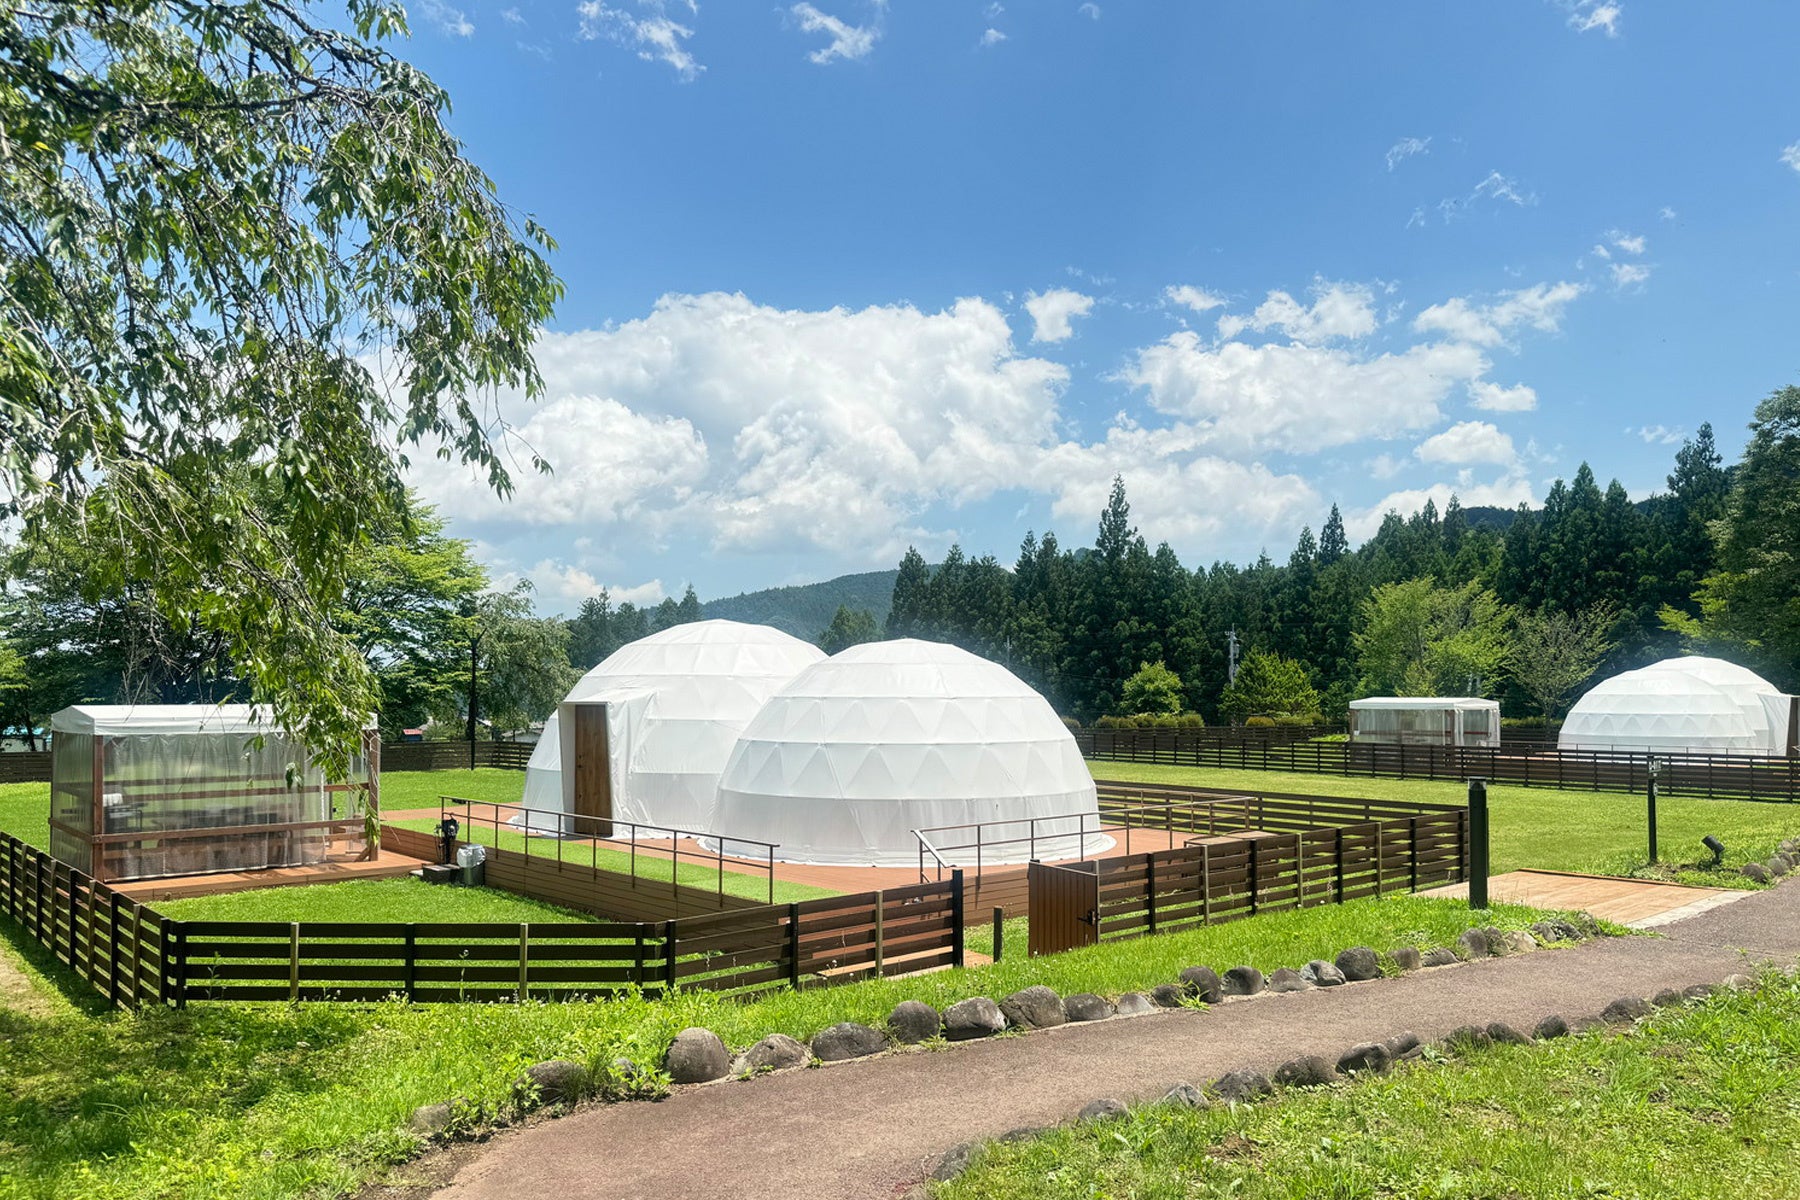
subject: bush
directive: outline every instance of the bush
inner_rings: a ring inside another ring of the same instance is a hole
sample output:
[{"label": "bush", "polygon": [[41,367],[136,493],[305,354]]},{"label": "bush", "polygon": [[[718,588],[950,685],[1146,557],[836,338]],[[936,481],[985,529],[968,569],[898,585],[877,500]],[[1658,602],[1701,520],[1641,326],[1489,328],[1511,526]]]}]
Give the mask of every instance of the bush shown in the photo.
[{"label": "bush", "polygon": [[1256,715],[1247,718],[1244,723],[1246,727],[1261,728],[1270,728],[1276,726],[1276,719],[1268,716]]},{"label": "bush", "polygon": [[1204,729],[1206,724],[1200,713],[1185,713],[1177,718],[1179,728],[1186,729]]},{"label": "bush", "polygon": [[1068,716],[1064,716],[1060,718],[1065,727],[1072,732],[1080,732],[1083,728],[1082,724],[1078,719]]},{"label": "bush", "polygon": [[1285,714],[1277,715],[1272,719],[1275,725],[1281,727],[1310,727],[1324,723],[1319,713],[1305,714]]}]

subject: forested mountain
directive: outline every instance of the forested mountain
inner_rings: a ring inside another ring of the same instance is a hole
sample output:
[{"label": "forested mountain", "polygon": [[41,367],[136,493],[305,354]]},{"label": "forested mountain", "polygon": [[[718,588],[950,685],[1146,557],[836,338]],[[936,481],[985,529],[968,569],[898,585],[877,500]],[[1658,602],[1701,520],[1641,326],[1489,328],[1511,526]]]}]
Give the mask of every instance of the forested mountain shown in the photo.
[{"label": "forested mountain", "polygon": [[[1118,479],[1091,546],[1065,550],[1054,533],[1027,536],[1010,568],[990,555],[971,560],[956,546],[935,570],[909,549],[896,577],[887,633],[950,640],[1006,664],[1049,695],[1060,710],[1088,720],[1119,710],[1124,682],[1142,664],[1163,662],[1181,677],[1185,706],[1215,719],[1227,680],[1228,632],[1235,631],[1243,652],[1261,651],[1299,662],[1333,719],[1354,695],[1392,688],[1499,695],[1509,716],[1553,708],[1587,676],[1552,687],[1542,683],[1567,657],[1587,658],[1602,676],[1692,648],[1722,649],[1789,690],[1800,685],[1800,614],[1793,553],[1800,525],[1777,518],[1795,514],[1800,492],[1800,389],[1786,388],[1758,407],[1757,436],[1742,467],[1725,467],[1707,425],[1679,450],[1665,492],[1634,504],[1616,480],[1603,487],[1587,464],[1551,488],[1541,509],[1465,511],[1453,498],[1442,513],[1431,503],[1409,517],[1390,512],[1369,541],[1352,551],[1335,504],[1317,534],[1304,529],[1287,560],[1186,567],[1166,544],[1151,549],[1131,525],[1125,483]],[[1722,546],[1753,571],[1720,571]]]},{"label": "forested mountain", "polygon": [[705,617],[771,625],[805,641],[815,641],[831,624],[839,607],[870,612],[878,626],[886,622],[897,572],[888,570],[847,575],[818,583],[773,588],[705,602],[701,607]]}]

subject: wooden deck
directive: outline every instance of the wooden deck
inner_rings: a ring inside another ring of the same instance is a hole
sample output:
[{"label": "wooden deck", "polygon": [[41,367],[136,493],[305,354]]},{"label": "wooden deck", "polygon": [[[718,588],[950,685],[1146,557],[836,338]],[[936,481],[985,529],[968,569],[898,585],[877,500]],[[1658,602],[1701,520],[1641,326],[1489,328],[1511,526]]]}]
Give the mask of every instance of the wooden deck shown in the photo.
[{"label": "wooden deck", "polygon": [[[1595,917],[1641,928],[1651,927],[1753,894],[1731,889],[1701,887],[1656,881],[1540,870],[1518,870],[1489,878],[1489,900],[1522,904],[1540,908],[1588,912]],[[1467,899],[1469,886],[1463,882],[1421,892],[1423,896]]]},{"label": "wooden deck", "polygon": [[404,876],[423,865],[420,859],[384,850],[372,861],[329,862],[311,865],[118,882],[109,884],[114,891],[141,901],[178,899],[284,886],[296,886]]}]

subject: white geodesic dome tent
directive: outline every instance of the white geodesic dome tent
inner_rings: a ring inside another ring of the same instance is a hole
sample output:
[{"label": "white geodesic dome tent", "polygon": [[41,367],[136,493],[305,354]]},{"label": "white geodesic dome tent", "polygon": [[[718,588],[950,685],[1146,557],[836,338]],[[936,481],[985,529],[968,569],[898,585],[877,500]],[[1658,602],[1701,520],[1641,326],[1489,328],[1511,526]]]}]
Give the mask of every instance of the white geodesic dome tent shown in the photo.
[{"label": "white geodesic dome tent", "polygon": [[[740,737],[720,780],[715,825],[723,836],[778,843],[774,857],[786,861],[838,865],[907,866],[918,864],[921,850],[913,831],[966,824],[937,838],[942,847],[974,840],[974,823],[983,823],[983,864],[1025,862],[1035,849],[1040,859],[1071,858],[1101,852],[1112,843],[1099,830],[1095,785],[1073,738],[1046,700],[1007,669],[952,645],[907,639],[854,646],[801,672],[766,703]],[[975,863],[973,848],[942,850],[946,863]]]},{"label": "white geodesic dome tent", "polygon": [[1615,676],[1590,689],[1570,711],[1559,735],[1560,749],[1648,751],[1662,753],[1768,755],[1786,753],[1789,698],[1753,672],[1724,660],[1701,657],[1677,657]]},{"label": "white geodesic dome tent", "polygon": [[[713,805],[719,776],[741,732],[770,696],[806,667],[825,658],[820,649],[771,627],[723,620],[710,620],[675,626],[623,646],[582,677],[568,695],[567,701],[606,701],[613,817],[695,833],[713,830]],[[555,813],[567,812],[562,775],[562,735],[558,716],[552,713],[528,763],[523,804],[529,809]],[[559,830],[559,820],[530,821],[546,833]]]}]

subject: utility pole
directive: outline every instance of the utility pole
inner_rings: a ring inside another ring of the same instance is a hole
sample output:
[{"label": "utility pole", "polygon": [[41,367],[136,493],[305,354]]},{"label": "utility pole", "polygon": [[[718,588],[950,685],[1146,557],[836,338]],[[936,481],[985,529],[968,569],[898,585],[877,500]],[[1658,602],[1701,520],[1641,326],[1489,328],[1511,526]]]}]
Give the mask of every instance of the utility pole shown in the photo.
[{"label": "utility pole", "polygon": [[1239,647],[1239,639],[1234,627],[1227,634],[1229,656],[1228,663],[1228,684],[1234,684],[1238,671]]},{"label": "utility pole", "polygon": [[464,615],[469,621],[469,655],[468,710],[467,733],[469,745],[469,770],[476,769],[477,700],[479,629],[479,609],[473,602],[467,602],[464,608]]}]

